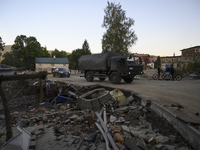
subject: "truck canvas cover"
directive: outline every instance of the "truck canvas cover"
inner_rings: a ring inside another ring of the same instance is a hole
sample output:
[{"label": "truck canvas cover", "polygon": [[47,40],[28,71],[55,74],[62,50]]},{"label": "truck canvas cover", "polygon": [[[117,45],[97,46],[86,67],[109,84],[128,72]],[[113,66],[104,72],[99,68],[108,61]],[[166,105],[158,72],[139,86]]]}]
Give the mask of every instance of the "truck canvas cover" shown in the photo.
[{"label": "truck canvas cover", "polygon": [[108,59],[113,56],[119,56],[119,54],[117,53],[101,53],[101,54],[85,55],[83,55],[79,58],[78,69],[83,70],[106,70],[108,67]]}]

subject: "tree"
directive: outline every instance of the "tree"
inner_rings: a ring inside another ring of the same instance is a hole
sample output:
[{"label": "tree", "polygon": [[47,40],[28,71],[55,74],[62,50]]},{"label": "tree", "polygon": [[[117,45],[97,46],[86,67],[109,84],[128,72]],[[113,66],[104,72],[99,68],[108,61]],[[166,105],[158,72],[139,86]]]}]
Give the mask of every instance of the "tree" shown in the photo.
[{"label": "tree", "polygon": [[56,56],[54,57],[58,58],[67,58],[67,53],[64,51],[60,51],[57,49],[55,49],[51,54],[52,57]]},{"label": "tree", "polygon": [[85,40],[82,46],[83,54],[84,55],[92,54],[91,53],[89,46],[89,45],[86,39]]},{"label": "tree", "polygon": [[29,36],[31,37],[27,37],[24,35],[19,35],[21,36],[17,36],[14,42],[16,43],[12,45],[11,49],[13,52],[15,58],[22,60],[24,69],[30,69],[34,70],[35,68],[35,57],[41,57],[43,56],[43,52],[40,44],[35,37]]},{"label": "tree", "polygon": [[51,57],[51,56],[47,50],[47,48],[45,47],[41,47],[42,51],[42,57]]},{"label": "tree", "polygon": [[0,57],[2,54],[1,52],[4,51],[5,44],[2,39],[0,36]]},{"label": "tree", "polygon": [[154,63],[154,67],[156,68],[161,65],[161,63],[160,56],[158,56],[156,61]]},{"label": "tree", "polygon": [[102,27],[104,27],[108,30],[104,33],[102,41],[102,53],[111,52],[116,52],[121,54],[122,55],[126,55],[129,53],[128,49],[137,41],[137,37],[135,33],[131,27],[134,25],[134,20],[131,18],[127,18],[126,16],[126,12],[123,10],[122,9],[120,3],[119,4],[115,4],[111,2],[112,3],[108,2],[107,1],[108,5],[104,10],[105,14],[103,22]]},{"label": "tree", "polygon": [[84,56],[84,53],[82,49],[75,49],[77,50],[73,50],[69,58],[68,57],[69,61],[70,69],[76,69],[78,65],[78,60],[83,54]]}]

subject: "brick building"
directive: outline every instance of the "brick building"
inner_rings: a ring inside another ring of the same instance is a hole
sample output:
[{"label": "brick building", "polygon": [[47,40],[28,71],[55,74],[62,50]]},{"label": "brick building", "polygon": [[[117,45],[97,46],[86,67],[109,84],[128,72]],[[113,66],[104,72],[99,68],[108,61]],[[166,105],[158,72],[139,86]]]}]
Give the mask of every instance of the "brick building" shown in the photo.
[{"label": "brick building", "polygon": [[182,59],[181,57],[182,61],[182,66],[180,67],[185,68],[187,66],[188,62],[195,60],[200,61],[200,46],[194,46],[196,47],[192,47],[181,50],[182,54]]}]

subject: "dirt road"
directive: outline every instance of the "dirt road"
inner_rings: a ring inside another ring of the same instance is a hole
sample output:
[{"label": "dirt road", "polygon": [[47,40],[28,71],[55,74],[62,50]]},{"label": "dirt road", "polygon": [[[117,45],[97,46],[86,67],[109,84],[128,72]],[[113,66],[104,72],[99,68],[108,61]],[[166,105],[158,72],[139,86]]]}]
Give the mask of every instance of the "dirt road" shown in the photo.
[{"label": "dirt road", "polygon": [[[74,84],[101,84],[102,86],[106,86],[115,88],[132,90],[133,91],[137,93],[141,96],[145,98],[156,102],[172,112],[177,115],[186,117],[191,118],[200,123],[200,115],[196,115],[195,116],[195,112],[200,114],[200,80],[188,80],[176,81],[154,80],[149,80],[142,78],[136,79],[130,84],[126,84],[126,83],[122,81],[121,84],[116,85],[110,83],[107,78],[105,81],[100,81],[96,77],[93,82],[87,82],[84,78],[79,76],[73,75],[72,74],[70,78],[53,78],[52,75],[48,75],[48,79],[51,80],[63,81]],[[177,109],[177,107],[171,107],[172,104],[178,104],[182,106],[184,108]]]}]

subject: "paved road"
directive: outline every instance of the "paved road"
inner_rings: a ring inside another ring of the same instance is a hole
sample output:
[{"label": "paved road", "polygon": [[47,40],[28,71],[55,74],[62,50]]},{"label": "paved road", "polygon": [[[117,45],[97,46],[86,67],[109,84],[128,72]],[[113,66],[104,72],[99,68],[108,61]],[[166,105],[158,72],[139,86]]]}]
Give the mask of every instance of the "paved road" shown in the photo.
[{"label": "paved road", "polygon": [[[93,82],[88,82],[82,77],[75,75],[71,75],[71,77],[69,78],[53,78],[52,75],[48,75],[48,79],[51,80],[63,81],[74,84],[89,84],[87,83],[102,84],[100,85],[105,86],[122,89],[127,89],[131,90],[148,99],[156,102],[163,106],[170,106],[165,108],[169,109],[172,112],[178,115],[185,116],[186,116],[195,120],[199,122],[200,124],[200,115],[196,115],[195,116],[195,112],[200,114],[200,80],[188,80],[176,81],[154,80],[149,80],[142,78],[136,79],[130,84],[126,84],[126,83],[122,81],[121,84],[116,85],[111,83],[107,79],[103,82],[98,80],[98,78],[95,78]],[[171,107],[170,108],[171,104],[179,104],[183,106],[183,108],[178,110],[177,108]]]}]

